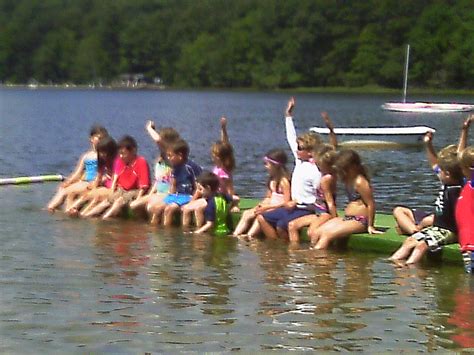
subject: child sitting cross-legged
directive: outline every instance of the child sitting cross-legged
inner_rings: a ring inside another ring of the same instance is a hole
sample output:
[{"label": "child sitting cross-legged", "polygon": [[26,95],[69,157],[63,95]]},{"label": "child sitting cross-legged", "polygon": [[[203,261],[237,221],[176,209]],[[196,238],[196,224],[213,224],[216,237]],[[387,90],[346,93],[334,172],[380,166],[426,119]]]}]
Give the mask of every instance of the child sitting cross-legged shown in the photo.
[{"label": "child sitting cross-legged", "polygon": [[439,175],[442,185],[437,199],[435,203],[435,209],[433,225],[422,229],[408,237],[401,246],[390,258],[390,260],[397,261],[405,259],[407,264],[417,263],[425,255],[427,251],[439,251],[443,245],[457,242],[457,228],[455,220],[455,212],[456,204],[462,188],[463,180],[463,176],[456,151],[452,149],[442,149],[438,155],[438,163],[440,171]]},{"label": "child sitting cross-legged", "polygon": [[168,162],[172,168],[170,192],[162,201],[152,201],[148,203],[147,208],[148,212],[152,215],[152,220],[158,220],[163,214],[163,226],[172,226],[174,213],[179,211],[182,206],[190,202],[193,194],[196,188],[196,179],[202,171],[202,168],[191,160],[188,159],[189,155],[189,147],[186,141],[179,139],[170,145],[167,151]]},{"label": "child sitting cross-legged", "polygon": [[207,171],[203,171],[197,180],[197,189],[206,201],[206,206],[204,212],[204,224],[193,232],[198,234],[210,231],[213,231],[215,235],[227,235],[230,231],[231,224],[230,215],[230,204],[232,201],[232,197],[218,192],[219,184],[219,180],[218,176],[211,172]]}]

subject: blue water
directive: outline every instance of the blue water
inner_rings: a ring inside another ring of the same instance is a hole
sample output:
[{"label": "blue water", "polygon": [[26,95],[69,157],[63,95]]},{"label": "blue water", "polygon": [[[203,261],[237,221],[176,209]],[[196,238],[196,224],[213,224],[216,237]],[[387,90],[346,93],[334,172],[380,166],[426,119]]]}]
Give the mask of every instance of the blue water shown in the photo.
[{"label": "blue water", "polygon": [[[70,219],[59,213],[51,215],[41,210],[55,191],[55,183],[0,187],[0,288],[0,352],[41,353],[62,352],[106,352],[121,353],[186,351],[207,352],[286,350],[359,351],[456,351],[474,346],[474,282],[458,266],[427,264],[399,270],[385,260],[386,255],[369,255],[340,251],[316,253],[303,245],[301,250],[289,250],[284,242],[254,241],[250,242],[183,235],[179,229],[164,230],[151,227],[139,221],[103,221]],[[52,173],[70,173],[80,154],[88,148],[88,129],[94,123],[102,123],[117,138],[124,134],[136,136],[141,154],[151,160],[158,152],[144,131],[145,120],[152,117],[158,126],[175,126],[190,144],[193,159],[206,167],[211,167],[209,151],[211,143],[219,137],[219,117],[227,115],[230,138],[235,148],[238,167],[235,174],[236,191],[243,196],[261,197],[264,192],[265,172],[261,158],[266,151],[275,147],[286,147],[283,116],[288,93],[185,91],[40,90],[0,89],[0,177]],[[339,126],[364,126],[427,125],[436,129],[435,147],[457,142],[460,127],[465,115],[404,115],[382,112],[379,107],[383,102],[398,99],[390,96],[305,94],[296,96],[295,122],[299,131],[322,124],[318,114],[325,109]],[[405,203],[429,207],[436,196],[437,182],[430,170],[422,149],[401,150],[360,150],[361,154],[372,173],[378,210],[389,211],[397,204]],[[470,102],[470,98],[443,97],[438,100]]]}]

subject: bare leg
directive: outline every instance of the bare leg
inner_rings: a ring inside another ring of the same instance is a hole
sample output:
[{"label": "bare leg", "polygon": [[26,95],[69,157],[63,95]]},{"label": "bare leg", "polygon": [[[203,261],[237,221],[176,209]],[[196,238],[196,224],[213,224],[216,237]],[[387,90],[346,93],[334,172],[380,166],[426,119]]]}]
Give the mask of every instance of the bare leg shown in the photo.
[{"label": "bare leg", "polygon": [[203,226],[205,222],[205,217],[204,212],[207,205],[207,201],[205,206],[201,206],[196,209],[194,213],[195,215],[196,226],[199,227]]},{"label": "bare leg", "polygon": [[163,215],[164,215],[163,220],[163,225],[166,227],[168,227],[172,225],[173,223],[173,217],[175,213],[176,212],[180,210],[180,208],[177,204],[173,203],[171,203],[165,207]]},{"label": "bare leg", "polygon": [[305,226],[309,226],[317,216],[313,214],[312,215],[308,215],[300,217],[289,222],[288,227],[288,231],[289,239],[291,243],[298,243],[299,241],[299,230]]},{"label": "bare leg", "polygon": [[260,215],[256,217],[262,231],[267,238],[273,239],[277,239],[278,237],[278,235],[275,229],[267,222],[263,216],[264,215]]},{"label": "bare leg", "polygon": [[[188,227],[191,223],[192,219],[192,213],[196,211],[196,210],[200,208],[204,208],[208,205],[206,201],[203,197],[198,199],[190,202],[183,206],[181,209],[183,213],[182,218],[182,224],[184,227]],[[197,218],[197,214],[196,216],[196,226],[199,227],[204,223],[204,216],[202,217],[202,221],[199,225]]]},{"label": "bare leg", "polygon": [[150,200],[147,205],[147,211],[150,216],[151,214],[150,224],[157,225],[159,224],[161,217],[166,206],[166,205],[162,200],[156,201],[154,200]]},{"label": "bare leg", "polygon": [[104,220],[106,220],[112,217],[114,217],[118,215],[123,207],[125,206],[125,200],[122,198],[124,197],[120,197],[116,199],[112,205],[104,214],[102,218]]},{"label": "bare leg", "polygon": [[94,207],[98,205],[101,200],[100,199],[96,197],[97,198],[93,198],[82,210],[80,214],[81,217],[85,217]]},{"label": "bare leg", "polygon": [[50,201],[47,206],[48,211],[52,212],[60,206],[63,202],[65,198],[65,188],[60,187],[56,193]]},{"label": "bare leg", "polygon": [[419,229],[415,222],[415,218],[412,211],[409,208],[398,206],[393,209],[393,215],[398,225],[398,230],[399,234],[411,235],[419,231]]},{"label": "bare leg", "polygon": [[251,208],[253,209],[246,210],[243,212],[241,217],[233,233],[233,236],[238,236],[244,233],[247,229],[249,224],[255,217],[255,208]]},{"label": "bare leg", "polygon": [[[361,223],[356,221],[345,221],[340,218],[332,219],[333,223],[327,223],[321,226],[321,233],[316,245],[315,244],[315,249],[327,249],[332,241],[338,239],[350,236],[351,234],[364,232],[368,229]],[[326,228],[323,227],[326,226]]]},{"label": "bare leg", "polygon": [[91,217],[99,215],[111,205],[111,204],[108,200],[104,200],[91,209],[86,213],[81,213],[81,216],[84,217]]},{"label": "bare leg", "polygon": [[150,195],[146,195],[132,201],[129,206],[130,206],[131,209],[134,210],[138,208],[147,204],[150,198]]},{"label": "bare leg", "polygon": [[253,224],[252,225],[247,234],[248,234],[248,237],[252,238],[258,235],[261,231],[260,225],[258,221],[259,220],[254,220]]},{"label": "bare leg", "polygon": [[311,244],[316,244],[319,239],[319,237],[316,232],[319,228],[322,225],[328,221],[332,218],[330,214],[324,213],[312,221],[308,229],[307,233],[311,240]]},{"label": "bare leg", "polygon": [[407,260],[406,264],[411,264],[418,263],[426,253],[427,252],[429,248],[427,244],[423,241],[418,241],[416,246],[410,256]]},{"label": "bare leg", "polygon": [[276,230],[278,237],[286,240],[289,238],[288,235],[288,231],[282,228],[277,228]]},{"label": "bare leg", "polygon": [[401,247],[388,259],[391,260],[399,260],[406,259],[410,254],[412,250],[416,247],[417,243],[418,243],[416,239],[412,237],[408,237],[403,243]]}]

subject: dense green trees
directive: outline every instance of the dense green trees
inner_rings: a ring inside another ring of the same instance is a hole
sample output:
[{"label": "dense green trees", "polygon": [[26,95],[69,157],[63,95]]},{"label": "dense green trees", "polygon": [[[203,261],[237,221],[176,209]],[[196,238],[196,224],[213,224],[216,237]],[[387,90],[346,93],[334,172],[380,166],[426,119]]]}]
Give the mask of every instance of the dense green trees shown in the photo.
[{"label": "dense green trees", "polygon": [[200,87],[241,87],[282,88],[302,86],[353,86],[376,85],[386,87],[401,87],[405,45],[411,43],[410,85],[441,88],[474,88],[474,1],[468,0],[180,0],[0,0],[0,82],[24,83],[32,78],[47,83],[73,83],[110,82],[123,73],[142,73],[151,78],[158,76],[168,85]]}]

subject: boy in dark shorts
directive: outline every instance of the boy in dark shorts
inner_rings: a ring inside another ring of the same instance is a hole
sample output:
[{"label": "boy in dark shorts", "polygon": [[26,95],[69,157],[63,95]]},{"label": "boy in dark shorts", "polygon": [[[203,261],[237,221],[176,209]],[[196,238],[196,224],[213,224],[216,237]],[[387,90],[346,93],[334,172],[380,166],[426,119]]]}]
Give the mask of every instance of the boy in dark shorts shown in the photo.
[{"label": "boy in dark shorts", "polygon": [[197,190],[201,192],[202,196],[206,199],[207,204],[204,211],[205,221],[204,225],[194,232],[198,234],[213,230],[215,235],[227,235],[230,231],[230,204],[232,201],[232,197],[224,194],[218,193],[219,183],[218,177],[213,173],[205,170],[197,179]]},{"label": "boy in dark shorts", "polygon": [[463,182],[463,176],[457,155],[448,150],[444,151],[442,150],[438,156],[438,162],[440,171],[439,176],[442,183],[438,198],[435,203],[435,209],[433,225],[422,229],[406,239],[403,244],[389,259],[396,261],[406,259],[406,264],[418,263],[428,250],[432,252],[440,250],[442,246],[457,242],[457,228],[455,220],[455,212],[456,204],[462,188]]}]

